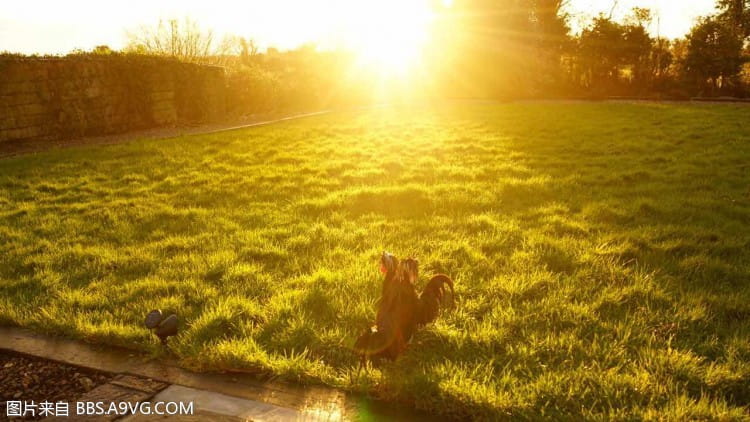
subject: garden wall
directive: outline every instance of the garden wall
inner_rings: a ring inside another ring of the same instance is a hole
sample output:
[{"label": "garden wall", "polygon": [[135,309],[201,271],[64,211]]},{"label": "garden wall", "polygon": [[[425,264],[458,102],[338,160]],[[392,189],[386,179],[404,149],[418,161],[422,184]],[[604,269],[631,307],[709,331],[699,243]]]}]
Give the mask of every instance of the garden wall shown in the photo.
[{"label": "garden wall", "polygon": [[53,139],[120,133],[133,130],[180,124],[194,124],[215,121],[224,114],[226,106],[226,82],[223,68],[182,63],[175,60],[137,56],[106,56],[108,57],[31,58],[0,57],[0,142],[16,140],[48,138]]}]

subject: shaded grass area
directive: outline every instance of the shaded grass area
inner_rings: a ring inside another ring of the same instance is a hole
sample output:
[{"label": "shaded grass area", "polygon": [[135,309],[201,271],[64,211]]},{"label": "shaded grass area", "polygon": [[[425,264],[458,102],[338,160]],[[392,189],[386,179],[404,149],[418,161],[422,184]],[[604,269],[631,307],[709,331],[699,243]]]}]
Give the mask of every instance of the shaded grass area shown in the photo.
[{"label": "shaded grass area", "polygon": [[[182,365],[201,370],[240,369],[303,382],[321,382],[420,407],[442,415],[465,418],[747,418],[750,401],[750,175],[750,109],[741,107],[640,104],[512,104],[447,106],[337,114],[242,131],[113,146],[65,150],[0,160],[0,322],[163,354],[141,324],[145,313],[152,308],[178,313],[185,324],[172,346]],[[420,258],[424,276],[442,271],[455,277],[459,305],[417,335],[408,352],[397,361],[358,374],[350,345],[373,318],[381,281],[375,265],[382,249]]]}]

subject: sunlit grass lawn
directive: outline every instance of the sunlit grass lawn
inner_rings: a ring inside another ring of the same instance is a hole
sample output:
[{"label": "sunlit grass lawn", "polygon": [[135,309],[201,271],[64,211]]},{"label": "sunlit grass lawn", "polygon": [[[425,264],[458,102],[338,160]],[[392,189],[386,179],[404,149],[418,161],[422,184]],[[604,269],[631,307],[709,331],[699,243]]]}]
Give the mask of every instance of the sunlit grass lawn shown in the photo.
[{"label": "sunlit grass lawn", "polygon": [[[287,379],[330,384],[458,417],[614,417],[653,418],[746,417],[750,398],[750,108],[726,106],[595,104],[512,104],[504,105],[464,105],[334,114],[259,128],[211,135],[58,151],[0,160],[0,322],[164,354],[142,325],[144,314],[154,307],[179,314],[183,329],[171,344],[182,365],[203,370],[234,368],[278,375]],[[351,347],[356,335],[373,320],[381,281],[376,265],[381,250],[420,258],[423,277],[439,270],[455,277],[459,306],[419,333],[403,358],[358,375]]]}]

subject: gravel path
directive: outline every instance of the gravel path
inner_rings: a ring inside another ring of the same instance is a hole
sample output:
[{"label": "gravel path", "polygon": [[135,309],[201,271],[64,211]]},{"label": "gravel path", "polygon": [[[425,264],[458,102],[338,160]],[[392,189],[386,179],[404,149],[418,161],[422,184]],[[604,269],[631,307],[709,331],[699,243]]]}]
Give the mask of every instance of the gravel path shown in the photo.
[{"label": "gravel path", "polygon": [[[0,421],[9,420],[7,416],[6,407],[8,401],[16,401],[33,402],[37,404],[44,402],[73,402],[87,392],[111,380],[112,375],[100,372],[62,364],[56,362],[0,351]],[[22,420],[36,420],[44,418],[38,415],[32,417],[28,415]],[[13,418],[14,421],[22,418]]]}]

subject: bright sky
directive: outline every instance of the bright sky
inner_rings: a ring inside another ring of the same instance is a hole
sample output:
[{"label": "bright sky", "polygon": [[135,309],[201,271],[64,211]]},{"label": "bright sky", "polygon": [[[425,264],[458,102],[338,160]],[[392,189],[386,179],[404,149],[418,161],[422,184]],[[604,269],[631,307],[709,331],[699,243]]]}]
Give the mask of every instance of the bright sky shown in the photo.
[{"label": "bright sky", "polygon": [[573,17],[571,21],[574,31],[582,26],[576,21],[581,19],[585,21],[602,12],[608,15],[615,1],[617,5],[612,16],[619,20],[635,7],[642,7],[651,9],[655,19],[650,29],[653,35],[659,34],[664,37],[671,38],[679,38],[686,34],[694,24],[697,17],[714,13],[716,1],[712,0],[569,0]]},{"label": "bright sky", "polygon": [[[328,45],[349,41],[353,38],[393,34],[389,26],[398,25],[402,34],[409,23],[403,21],[406,16],[417,16],[428,0],[248,0],[242,1],[220,0],[127,0],[123,1],[55,0],[0,0],[0,51],[55,54],[68,52],[76,48],[88,49],[104,44],[120,49],[126,43],[125,29],[134,29],[143,24],[153,25],[161,19],[190,16],[206,28],[213,28],[218,34],[231,33],[255,39],[261,47],[274,46],[284,49],[310,42]],[[695,17],[714,11],[714,0],[619,0],[615,16],[622,16],[633,6],[650,7],[660,18],[660,32],[663,36],[676,37],[684,35],[692,25]],[[577,20],[589,18],[601,11],[608,13],[614,0],[570,0],[574,29]],[[394,16],[401,16],[401,21],[394,23],[387,20]],[[413,9],[404,13],[398,13],[404,9]],[[651,32],[657,33],[655,24]]]}]

